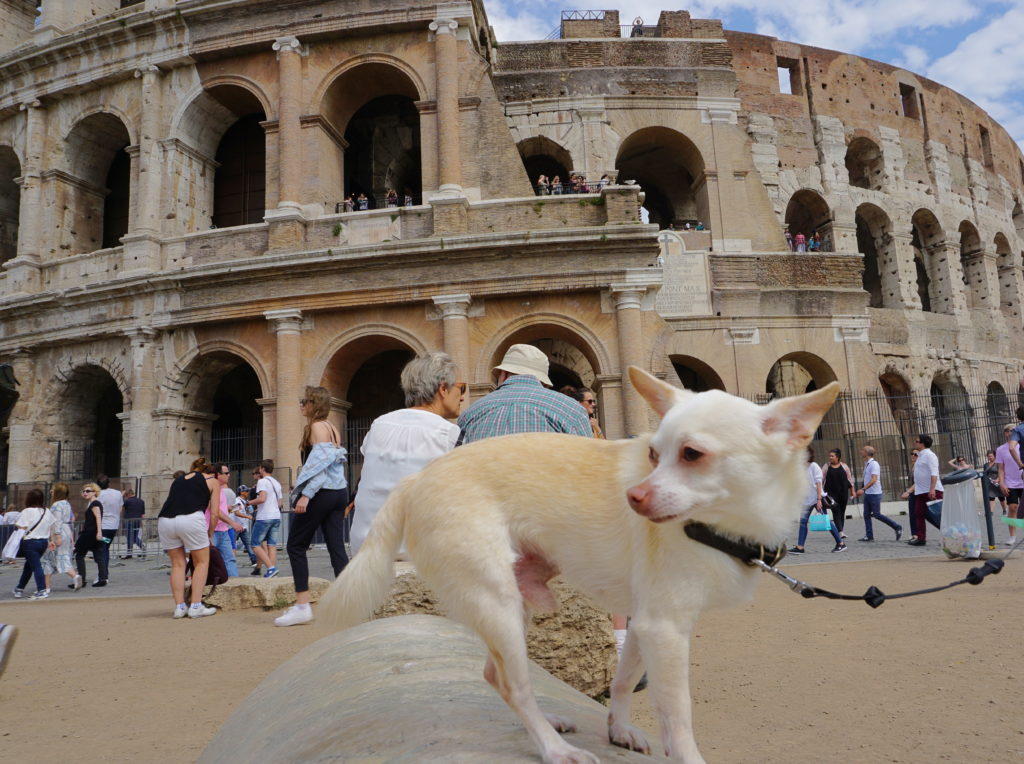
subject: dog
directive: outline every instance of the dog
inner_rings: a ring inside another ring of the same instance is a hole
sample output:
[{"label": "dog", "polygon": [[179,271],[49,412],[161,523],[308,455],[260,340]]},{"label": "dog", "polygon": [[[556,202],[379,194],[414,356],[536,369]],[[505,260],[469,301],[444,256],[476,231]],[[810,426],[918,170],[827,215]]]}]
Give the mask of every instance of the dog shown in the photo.
[{"label": "dog", "polygon": [[483,675],[519,717],[545,763],[560,764],[597,762],[597,756],[571,745],[558,733],[576,730],[571,720],[541,711],[529,683],[525,634],[533,610],[550,611],[558,605],[546,582],[557,575],[610,612],[631,615],[631,625],[611,687],[607,732],[613,744],[649,754],[645,735],[629,724],[632,690],[646,668],[666,756],[689,763],[703,761],[693,734],[689,676],[689,641],[698,616],[707,608],[733,605],[751,599],[758,570],[687,535],[683,524],[701,522],[725,537],[780,548],[807,491],[805,448],[838,393],[838,384],[761,406],[719,391],[693,393],[673,387],[632,366],[628,373],[636,390],[662,418],[655,433],[627,440],[607,441],[553,433],[519,434],[483,440],[457,449],[399,483],[375,519],[364,546],[324,595],[320,613],[340,628],[365,620],[388,594],[393,577],[393,558],[403,539],[420,575],[446,606],[451,616],[476,630],[489,651]]}]

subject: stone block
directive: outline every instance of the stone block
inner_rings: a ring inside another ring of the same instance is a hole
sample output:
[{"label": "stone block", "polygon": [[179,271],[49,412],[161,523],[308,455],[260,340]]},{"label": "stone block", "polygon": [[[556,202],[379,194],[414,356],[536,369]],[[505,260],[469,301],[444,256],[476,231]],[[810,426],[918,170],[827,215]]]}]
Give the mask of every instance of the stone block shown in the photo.
[{"label": "stone block", "polygon": [[[550,585],[561,605],[554,613],[535,614],[527,639],[529,656],[544,669],[589,697],[598,697],[610,684],[616,664],[614,641],[609,613],[597,608],[585,597],[556,579]],[[435,596],[409,566],[403,566],[398,573],[387,601],[374,615],[374,619],[410,614],[444,615],[445,611]]]},{"label": "stone block", "polygon": [[[283,608],[295,603],[294,581],[292,577],[252,578],[234,578],[216,588],[213,594],[204,597],[204,601],[207,605],[230,611],[251,608]],[[330,583],[326,579],[311,577],[309,581],[311,602],[317,602]]]}]

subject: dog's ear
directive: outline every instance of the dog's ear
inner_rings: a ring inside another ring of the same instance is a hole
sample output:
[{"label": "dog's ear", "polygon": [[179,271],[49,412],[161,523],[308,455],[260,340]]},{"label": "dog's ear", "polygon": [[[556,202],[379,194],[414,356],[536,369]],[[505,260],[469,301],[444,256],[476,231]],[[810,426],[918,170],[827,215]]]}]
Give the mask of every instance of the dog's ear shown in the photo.
[{"label": "dog's ear", "polygon": [[692,393],[672,386],[656,378],[640,368],[633,366],[628,366],[629,377],[634,387],[639,393],[662,418],[671,407]]},{"label": "dog's ear", "polygon": [[763,430],[767,435],[784,434],[788,445],[794,450],[805,448],[810,442],[825,413],[829,410],[839,394],[840,388],[838,382],[833,382],[820,389],[803,395],[776,400],[768,405],[763,424]]}]

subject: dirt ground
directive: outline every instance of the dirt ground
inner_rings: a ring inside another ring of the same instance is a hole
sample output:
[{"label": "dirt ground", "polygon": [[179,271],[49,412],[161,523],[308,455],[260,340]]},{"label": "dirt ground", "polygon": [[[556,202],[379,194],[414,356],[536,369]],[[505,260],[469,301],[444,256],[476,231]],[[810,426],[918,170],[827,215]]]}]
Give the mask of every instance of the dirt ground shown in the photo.
[{"label": "dirt ground", "polygon": [[[709,763],[774,762],[793,764],[832,762],[1003,762],[1024,757],[1024,674],[1019,655],[1019,636],[1024,628],[1024,561],[1017,561],[978,587],[966,586],[938,594],[888,602],[876,611],[861,603],[806,601],[766,577],[754,602],[743,608],[706,615],[699,624],[692,657],[695,723],[701,748]],[[254,611],[224,613],[194,622],[171,620],[168,598],[121,598],[71,601],[7,602],[0,605],[0,622],[18,623],[21,634],[0,685],[0,751],[5,761],[152,762],[194,761],[224,719],[271,670],[322,635],[317,628],[274,629],[270,614]],[[804,565],[789,571],[824,588],[860,593],[872,583],[889,592],[944,583],[963,576],[971,565],[934,558]],[[647,692],[637,694],[636,721],[644,729],[657,730]]]}]

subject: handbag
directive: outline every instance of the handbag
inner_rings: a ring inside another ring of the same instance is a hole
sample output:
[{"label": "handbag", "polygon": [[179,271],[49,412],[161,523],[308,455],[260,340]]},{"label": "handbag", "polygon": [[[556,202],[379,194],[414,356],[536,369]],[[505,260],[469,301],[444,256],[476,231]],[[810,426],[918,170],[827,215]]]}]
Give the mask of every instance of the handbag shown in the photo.
[{"label": "handbag", "polygon": [[[209,566],[205,586],[209,586],[213,587],[210,593],[212,595],[218,585],[228,582],[229,578],[225,564],[222,556],[217,548],[211,545],[209,548]],[[191,575],[194,571],[194,567],[190,556],[186,569],[186,574]]]},{"label": "handbag", "polygon": [[809,530],[814,531],[830,531],[831,527],[831,521],[827,513],[812,513],[809,518]]},{"label": "handbag", "polygon": [[826,493],[823,493],[822,498],[822,505],[824,509],[833,509],[836,505],[836,500]]},{"label": "handbag", "polygon": [[23,558],[24,554],[21,549],[21,545],[26,535],[34,531],[41,521],[46,515],[48,510],[44,509],[39,518],[28,532],[21,528],[16,529],[11,535],[8,541],[3,548],[2,555],[3,560],[14,560],[17,558]]}]

